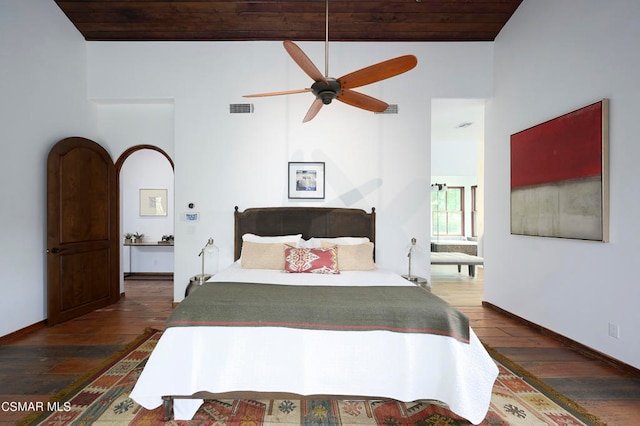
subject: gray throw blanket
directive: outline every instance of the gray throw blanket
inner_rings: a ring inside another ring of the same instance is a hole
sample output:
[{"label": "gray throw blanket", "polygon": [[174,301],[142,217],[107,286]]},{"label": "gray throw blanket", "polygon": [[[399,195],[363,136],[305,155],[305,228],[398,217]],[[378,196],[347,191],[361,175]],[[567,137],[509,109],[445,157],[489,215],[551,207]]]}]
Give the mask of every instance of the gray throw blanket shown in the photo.
[{"label": "gray throw blanket", "polygon": [[216,326],[283,327],[345,331],[359,331],[382,330],[405,333],[426,333],[452,337],[463,342],[469,343],[469,324],[466,316],[443,300],[420,287],[414,286],[401,287],[383,286],[354,287],[350,286],[306,286],[213,282],[204,284],[179,304],[167,321],[167,327],[186,326]]}]

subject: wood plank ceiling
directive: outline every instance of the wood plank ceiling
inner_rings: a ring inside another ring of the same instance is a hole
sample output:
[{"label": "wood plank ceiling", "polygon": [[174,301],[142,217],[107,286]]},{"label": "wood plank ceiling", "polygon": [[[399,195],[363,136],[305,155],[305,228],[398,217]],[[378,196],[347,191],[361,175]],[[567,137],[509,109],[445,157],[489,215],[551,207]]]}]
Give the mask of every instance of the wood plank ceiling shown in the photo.
[{"label": "wood plank ceiling", "polygon": [[[118,0],[54,0],[87,41],[237,41],[268,40],[325,41],[326,0]],[[523,0],[332,0],[329,4],[329,41],[492,41]]]}]

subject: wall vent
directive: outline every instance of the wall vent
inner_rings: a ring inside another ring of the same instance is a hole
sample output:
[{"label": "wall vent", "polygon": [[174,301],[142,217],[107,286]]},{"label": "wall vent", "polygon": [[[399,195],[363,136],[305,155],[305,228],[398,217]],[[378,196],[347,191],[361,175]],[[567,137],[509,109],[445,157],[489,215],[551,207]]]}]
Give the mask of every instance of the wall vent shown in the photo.
[{"label": "wall vent", "polygon": [[244,103],[246,104],[230,104],[230,113],[232,114],[253,113],[254,111],[254,105],[249,103],[248,104]]},{"label": "wall vent", "polygon": [[398,114],[398,105],[396,104],[390,104],[386,110],[382,112],[381,112],[375,114]]}]

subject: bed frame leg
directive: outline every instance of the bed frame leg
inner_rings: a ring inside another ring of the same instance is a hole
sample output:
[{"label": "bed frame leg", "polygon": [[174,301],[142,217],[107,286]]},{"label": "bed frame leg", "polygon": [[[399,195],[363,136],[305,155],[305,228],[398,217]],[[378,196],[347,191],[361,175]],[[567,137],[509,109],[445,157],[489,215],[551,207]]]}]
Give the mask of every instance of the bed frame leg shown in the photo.
[{"label": "bed frame leg", "polygon": [[173,398],[170,396],[164,396],[162,397],[163,401],[163,413],[164,421],[169,421],[172,419],[173,415]]}]

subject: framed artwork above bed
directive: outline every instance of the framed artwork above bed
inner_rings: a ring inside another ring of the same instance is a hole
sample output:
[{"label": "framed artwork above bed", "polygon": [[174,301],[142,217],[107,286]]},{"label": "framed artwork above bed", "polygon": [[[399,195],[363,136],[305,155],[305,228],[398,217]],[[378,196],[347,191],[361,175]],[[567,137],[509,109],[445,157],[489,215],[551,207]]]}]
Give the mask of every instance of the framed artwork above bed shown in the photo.
[{"label": "framed artwork above bed", "polygon": [[325,162],[288,162],[288,199],[325,199]]}]

